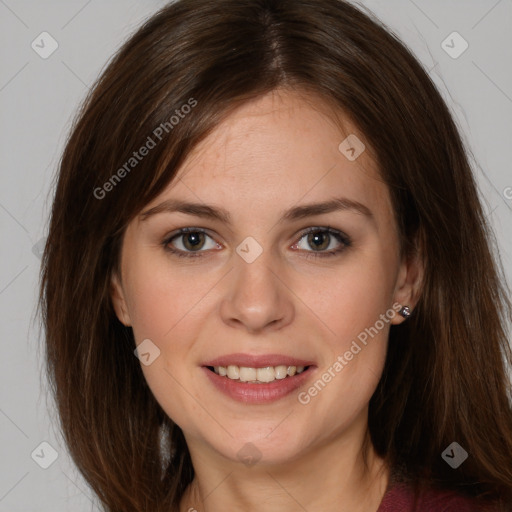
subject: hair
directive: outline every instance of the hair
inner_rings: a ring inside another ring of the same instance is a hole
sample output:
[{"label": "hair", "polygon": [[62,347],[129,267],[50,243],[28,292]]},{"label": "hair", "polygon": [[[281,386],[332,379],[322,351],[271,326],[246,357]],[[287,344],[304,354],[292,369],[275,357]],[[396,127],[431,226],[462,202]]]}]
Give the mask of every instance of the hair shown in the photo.
[{"label": "hair", "polygon": [[[74,462],[108,511],[177,510],[184,491],[195,475],[183,433],[164,412],[149,389],[136,356],[133,332],[116,318],[111,299],[111,276],[118,272],[122,237],[129,222],[170,183],[191,150],[238,106],[281,88],[305,93],[342,111],[362,133],[391,195],[404,256],[421,255],[425,265],[420,301],[408,322],[390,328],[388,352],[382,376],[369,405],[369,435],[376,451],[402,480],[410,482],[417,494],[428,488],[450,489],[503,507],[512,502],[512,425],[511,386],[507,370],[512,364],[506,324],[512,320],[512,308],[492,232],[482,207],[465,146],[448,108],[426,71],[396,35],[370,14],[340,0],[182,0],[168,5],[147,21],[117,52],[86,98],[76,118],[61,159],[41,271],[40,304],[46,337],[46,370],[60,420],[60,428]],[[455,440],[470,453],[468,459],[455,471],[444,462],[440,453]],[[134,152],[151,141],[155,144],[143,158],[135,159]]]}]

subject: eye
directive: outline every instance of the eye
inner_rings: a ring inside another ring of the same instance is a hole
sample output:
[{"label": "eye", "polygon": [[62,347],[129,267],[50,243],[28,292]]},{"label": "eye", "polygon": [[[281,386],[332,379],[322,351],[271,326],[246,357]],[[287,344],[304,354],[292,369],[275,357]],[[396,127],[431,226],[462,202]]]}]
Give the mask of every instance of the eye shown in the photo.
[{"label": "eye", "polygon": [[216,242],[203,230],[199,228],[181,228],[179,232],[167,238],[163,243],[165,249],[179,256],[190,257],[200,256],[200,254],[192,254],[195,253],[200,253],[208,250],[221,248],[220,244]]},{"label": "eye", "polygon": [[[307,230],[301,237],[299,241],[292,246],[292,249],[300,249],[308,252],[307,256],[318,257],[326,257],[335,255],[341,252],[351,245],[349,237],[337,230],[327,227],[314,227]],[[308,247],[313,249],[308,249]]]},{"label": "eye", "polygon": [[[306,257],[327,257],[336,255],[340,253],[350,246],[351,242],[348,236],[341,232],[328,227],[312,227],[302,234],[298,242],[292,245],[291,249],[299,249],[304,252]],[[191,228],[183,228],[166,238],[162,243],[165,250],[177,256],[187,258],[206,256],[209,251],[222,248],[222,246],[206,233],[205,229],[189,227]]]}]

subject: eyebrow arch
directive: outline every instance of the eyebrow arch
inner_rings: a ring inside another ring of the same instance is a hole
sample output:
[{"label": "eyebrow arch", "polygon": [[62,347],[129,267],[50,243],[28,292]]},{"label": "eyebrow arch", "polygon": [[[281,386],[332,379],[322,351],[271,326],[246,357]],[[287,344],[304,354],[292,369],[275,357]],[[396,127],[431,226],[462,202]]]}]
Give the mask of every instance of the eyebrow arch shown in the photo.
[{"label": "eyebrow arch", "polygon": [[[336,211],[352,211],[363,215],[373,221],[374,217],[370,209],[361,203],[347,198],[335,198],[327,201],[297,206],[283,212],[279,222],[298,220],[312,216],[319,215]],[[223,208],[197,203],[188,202],[174,199],[169,199],[150,209],[140,214],[140,219],[143,221],[154,215],[165,212],[170,213],[177,212],[218,220],[226,224],[231,224],[231,216],[229,212]]]}]

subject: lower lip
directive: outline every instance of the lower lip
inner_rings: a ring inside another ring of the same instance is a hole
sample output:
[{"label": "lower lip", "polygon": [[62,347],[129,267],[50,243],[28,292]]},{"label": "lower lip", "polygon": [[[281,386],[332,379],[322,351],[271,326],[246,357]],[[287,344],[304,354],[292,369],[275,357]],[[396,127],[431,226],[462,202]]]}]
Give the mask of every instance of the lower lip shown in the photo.
[{"label": "lower lip", "polygon": [[235,400],[240,402],[254,404],[265,404],[276,401],[288,395],[296,390],[306,382],[312,374],[315,367],[309,365],[309,368],[301,373],[293,376],[282,379],[277,379],[271,382],[258,384],[241,382],[238,380],[233,380],[215,373],[206,367],[202,367],[208,377],[215,387],[226,395]]}]

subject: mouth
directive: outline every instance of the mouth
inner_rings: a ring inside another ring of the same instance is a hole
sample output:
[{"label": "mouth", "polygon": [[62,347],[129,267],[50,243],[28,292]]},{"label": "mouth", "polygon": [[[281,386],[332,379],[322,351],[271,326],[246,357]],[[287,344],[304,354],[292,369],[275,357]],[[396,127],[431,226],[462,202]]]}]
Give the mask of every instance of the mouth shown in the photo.
[{"label": "mouth", "polygon": [[214,388],[231,399],[248,404],[266,404],[286,397],[305,384],[311,379],[317,366],[310,362],[282,356],[249,356],[240,354],[207,362],[202,368],[209,382],[213,384]]}]

